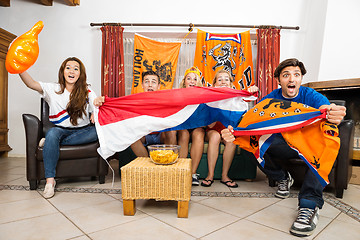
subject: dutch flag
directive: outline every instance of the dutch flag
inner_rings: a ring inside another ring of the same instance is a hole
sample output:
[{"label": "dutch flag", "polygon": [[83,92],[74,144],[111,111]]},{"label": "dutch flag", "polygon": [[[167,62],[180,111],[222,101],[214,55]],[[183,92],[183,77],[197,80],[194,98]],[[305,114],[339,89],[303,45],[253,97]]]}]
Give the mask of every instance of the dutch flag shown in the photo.
[{"label": "dutch flag", "polygon": [[111,156],[115,153],[123,150],[142,137],[153,132],[173,130],[190,129],[209,125],[214,122],[219,121],[225,126],[231,125],[236,126],[244,113],[248,108],[247,101],[252,101],[257,99],[254,95],[246,91],[232,89],[228,88],[198,87],[156,91],[154,92],[145,92],[117,98],[110,98],[106,97],[105,102],[95,113],[96,124],[96,128],[100,144],[98,151],[101,156],[105,159]]}]

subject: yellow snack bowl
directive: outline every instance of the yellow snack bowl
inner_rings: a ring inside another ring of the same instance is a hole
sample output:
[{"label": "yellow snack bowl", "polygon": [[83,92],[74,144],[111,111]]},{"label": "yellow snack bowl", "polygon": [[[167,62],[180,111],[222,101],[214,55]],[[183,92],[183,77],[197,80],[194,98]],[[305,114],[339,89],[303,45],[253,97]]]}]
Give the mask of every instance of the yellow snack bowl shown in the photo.
[{"label": "yellow snack bowl", "polygon": [[156,164],[160,164],[165,165],[172,164],[176,162],[178,158],[180,146],[178,145],[149,145],[147,147],[149,151],[150,159]]}]

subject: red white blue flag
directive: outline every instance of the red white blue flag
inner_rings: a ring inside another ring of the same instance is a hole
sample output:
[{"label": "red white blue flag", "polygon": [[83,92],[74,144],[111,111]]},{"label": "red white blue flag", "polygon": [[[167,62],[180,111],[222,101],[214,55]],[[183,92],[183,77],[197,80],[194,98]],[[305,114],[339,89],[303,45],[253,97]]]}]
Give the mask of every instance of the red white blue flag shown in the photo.
[{"label": "red white blue flag", "polygon": [[95,115],[96,121],[96,128],[100,144],[98,151],[101,156],[105,159],[111,156],[115,153],[123,150],[142,137],[153,132],[173,130],[190,129],[209,125],[214,122],[219,121],[225,126],[231,125],[236,126],[240,118],[248,108],[247,101],[256,99],[254,95],[246,91],[232,89],[228,88],[198,87],[186,88],[146,92],[115,98],[110,98],[106,97],[105,102],[99,109]]}]

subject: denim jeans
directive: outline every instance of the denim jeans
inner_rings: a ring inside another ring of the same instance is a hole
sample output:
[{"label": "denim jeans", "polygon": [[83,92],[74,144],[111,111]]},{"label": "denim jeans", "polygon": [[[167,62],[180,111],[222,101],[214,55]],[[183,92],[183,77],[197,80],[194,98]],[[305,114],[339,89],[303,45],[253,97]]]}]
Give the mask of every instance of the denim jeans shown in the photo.
[{"label": "denim jeans", "polygon": [[[266,152],[264,156],[265,160],[265,167],[260,169],[268,176],[274,180],[277,181],[286,179],[288,176],[286,171],[281,167],[281,163],[273,160],[277,159],[281,161],[285,161],[292,158],[299,158],[298,153],[289,147],[281,135],[282,134],[278,134]],[[324,203],[323,196],[323,187],[317,178],[309,168],[307,168],[301,188],[298,196],[299,202],[299,207],[305,207],[309,206],[309,200],[315,204],[321,209]]]},{"label": "denim jeans", "polygon": [[89,143],[94,142],[98,140],[96,131],[95,126],[91,125],[83,128],[73,129],[67,129],[58,127],[54,127],[50,129],[47,133],[45,137],[45,142],[43,150],[43,154],[45,174],[45,178],[51,178],[55,177],[57,163],[58,161],[60,152],[59,149],[61,145],[77,145]]}]

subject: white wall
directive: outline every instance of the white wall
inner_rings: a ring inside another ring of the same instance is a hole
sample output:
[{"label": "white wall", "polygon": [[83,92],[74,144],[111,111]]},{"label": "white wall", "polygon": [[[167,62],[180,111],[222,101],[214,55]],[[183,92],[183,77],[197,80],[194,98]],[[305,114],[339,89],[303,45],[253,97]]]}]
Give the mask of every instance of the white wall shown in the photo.
[{"label": "white wall", "polygon": [[360,78],[360,33],[359,29],[360,19],[360,0],[347,0],[341,1],[333,0],[329,0],[328,7],[323,44],[322,49],[322,54],[320,64],[318,80],[334,80],[346,78]]},{"label": "white wall", "polygon": [[[343,17],[347,16],[347,12],[342,12],[340,16],[333,13],[341,4],[334,0],[320,0],[316,1],[308,0],[254,0],[250,1],[236,0],[221,1],[195,0],[170,1],[154,0],[121,1],[117,0],[82,0],[80,6],[72,7],[63,4],[64,1],[54,1],[54,6],[49,7],[26,0],[12,0],[9,8],[0,7],[0,27],[17,35],[21,35],[33,26],[38,20],[42,20],[45,26],[39,36],[40,52],[38,60],[28,71],[37,81],[56,82],[58,69],[62,61],[69,56],[77,56],[83,61],[87,69],[88,81],[96,92],[100,94],[101,32],[98,27],[90,27],[90,22],[160,23],[224,24],[300,26],[300,30],[281,30],[281,60],[291,57],[296,57],[304,61],[309,71],[312,80],[317,80],[319,72],[324,77],[331,79],[355,77],[355,73],[350,74],[346,71],[339,71],[334,74],[333,64],[328,65],[322,56],[331,56],[333,49],[326,44],[323,38],[325,28],[325,40],[328,41],[331,34],[328,28]],[[25,87],[18,76],[9,74],[9,99],[8,103],[9,115],[9,144],[13,149],[9,156],[25,155],[25,136],[21,115],[26,112],[39,116],[39,97],[37,93],[30,90]],[[169,32],[187,32],[187,28],[145,28],[125,27],[125,31],[150,32],[164,31]],[[204,29],[211,32],[241,32],[248,29]],[[344,45],[343,53],[339,51],[339,58],[352,51],[354,46]],[[353,15],[358,12],[354,8],[358,7],[357,0],[348,1]],[[346,55],[347,61],[356,60],[354,55]],[[330,18],[336,19],[329,19],[327,5],[330,6]],[[342,34],[341,28],[337,28],[337,33]],[[350,36],[350,31],[345,34]],[[328,76],[324,75],[327,71]]]}]

